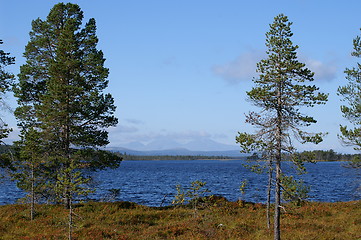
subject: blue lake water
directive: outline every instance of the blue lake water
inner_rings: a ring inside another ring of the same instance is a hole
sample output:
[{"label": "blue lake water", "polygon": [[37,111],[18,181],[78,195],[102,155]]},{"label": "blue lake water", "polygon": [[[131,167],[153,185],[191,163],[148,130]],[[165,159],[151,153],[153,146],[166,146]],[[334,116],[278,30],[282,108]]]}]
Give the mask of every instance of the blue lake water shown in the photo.
[{"label": "blue lake water", "polygon": [[[99,200],[105,197],[109,189],[116,188],[121,190],[119,197],[115,200],[130,201],[145,205],[152,206],[168,205],[171,203],[176,193],[175,185],[180,184],[185,187],[190,185],[190,182],[197,180],[207,182],[206,187],[212,192],[210,194],[221,195],[232,201],[237,200],[241,198],[247,201],[260,202],[266,202],[266,196],[267,176],[253,173],[246,169],[242,165],[243,161],[234,160],[230,161],[204,160],[197,160],[193,161],[123,161],[118,169],[102,171],[95,174],[94,178],[97,184],[97,191],[91,197]],[[311,186],[310,201],[325,201],[329,202],[358,200],[361,199],[361,189],[357,190],[361,185],[361,170],[346,168],[341,165],[345,164],[341,162],[320,162],[316,164],[306,164],[308,173],[301,176],[304,181]],[[17,198],[22,197],[23,193],[17,188],[14,183],[6,180],[2,180],[0,192],[0,204],[15,203]],[[246,178],[248,182],[244,196],[239,190],[241,183]],[[291,171],[288,163],[282,163],[285,169]]]}]

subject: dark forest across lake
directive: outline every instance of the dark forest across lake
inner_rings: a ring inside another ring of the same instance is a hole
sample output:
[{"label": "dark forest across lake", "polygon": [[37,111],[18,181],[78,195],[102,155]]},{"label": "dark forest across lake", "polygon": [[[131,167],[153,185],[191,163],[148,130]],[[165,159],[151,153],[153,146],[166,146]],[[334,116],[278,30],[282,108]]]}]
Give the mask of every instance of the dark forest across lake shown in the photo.
[{"label": "dark forest across lake", "polygon": [[[198,180],[207,182],[206,187],[211,190],[211,194],[221,195],[232,201],[237,200],[241,198],[247,201],[258,202],[265,202],[266,192],[267,176],[253,173],[243,167],[244,161],[238,160],[223,161],[219,160],[166,161],[123,161],[118,169],[102,171],[95,174],[94,178],[98,186],[96,193],[89,197],[99,200],[104,198],[110,189],[120,189],[121,193],[115,200],[130,201],[150,206],[158,206],[163,202],[164,205],[170,205],[176,192],[175,185],[180,184],[186,187],[193,181]],[[361,199],[361,195],[360,190],[356,190],[361,186],[361,171],[358,169],[353,169],[342,167],[346,162],[319,162],[315,164],[309,163],[305,164],[309,172],[301,176],[307,184],[311,184],[311,191],[309,200],[331,202],[356,200]],[[22,197],[23,193],[15,187],[14,183],[3,179],[2,186],[0,190],[0,204],[6,204],[15,203],[17,198]],[[245,179],[249,180],[243,196],[239,189],[241,183]],[[284,165],[288,171],[292,171],[288,162],[283,162]]]}]

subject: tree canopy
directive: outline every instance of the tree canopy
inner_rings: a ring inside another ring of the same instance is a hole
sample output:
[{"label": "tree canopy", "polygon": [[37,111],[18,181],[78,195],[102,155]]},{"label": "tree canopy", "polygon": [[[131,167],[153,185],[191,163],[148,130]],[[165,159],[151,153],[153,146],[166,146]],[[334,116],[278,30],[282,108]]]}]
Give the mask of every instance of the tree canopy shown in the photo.
[{"label": "tree canopy", "polygon": [[[341,135],[338,136],[345,144],[349,146],[353,146],[355,150],[360,151],[361,149],[361,64],[357,63],[355,67],[350,68],[346,68],[345,72],[348,83],[344,86],[338,87],[338,94],[343,97],[343,100],[345,104],[341,106],[341,112],[343,113],[343,117],[349,121],[354,127],[352,128],[345,126],[340,126]],[[361,58],[361,40],[359,35],[353,41],[353,47],[354,51],[350,54],[357,58]],[[352,166],[361,168],[361,163],[360,158],[355,158],[351,163]]]},{"label": "tree canopy", "polygon": [[104,65],[105,59],[102,51],[97,49],[96,23],[94,18],[89,19],[86,23],[83,23],[83,13],[78,5],[70,3],[59,3],[54,6],[45,20],[39,18],[33,21],[30,36],[24,55],[26,63],[20,67],[19,80],[14,89],[19,105],[15,112],[21,132],[21,139],[17,144],[20,151],[26,151],[26,146],[33,146],[28,141],[37,141],[42,145],[36,149],[41,159],[31,159],[32,156],[23,157],[16,163],[21,165],[25,162],[42,162],[48,171],[47,183],[52,186],[53,194],[59,199],[64,199],[68,208],[74,193],[86,193],[83,189],[89,178],[84,170],[97,170],[109,167],[118,167],[121,160],[119,156],[97,149],[109,144],[107,128],[116,125],[118,120],[114,115],[116,109],[112,95],[104,92],[108,85],[108,78],[109,70]]}]

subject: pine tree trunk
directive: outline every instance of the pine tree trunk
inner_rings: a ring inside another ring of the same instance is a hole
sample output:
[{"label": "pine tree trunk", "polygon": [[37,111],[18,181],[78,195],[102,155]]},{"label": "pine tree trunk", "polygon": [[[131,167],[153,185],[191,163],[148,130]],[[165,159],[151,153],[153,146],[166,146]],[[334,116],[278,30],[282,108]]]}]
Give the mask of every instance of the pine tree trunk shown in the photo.
[{"label": "pine tree trunk", "polygon": [[66,178],[68,183],[67,182],[67,186],[65,186],[64,193],[64,199],[65,197],[64,201],[65,207],[66,209],[70,209],[71,207],[71,193],[72,195],[70,188],[71,188],[70,184],[71,180],[71,173],[67,172],[66,174]]},{"label": "pine tree trunk", "polygon": [[272,165],[272,160],[269,160],[269,174],[267,194],[267,226],[269,230],[270,228],[270,207],[271,197],[272,181],[272,170],[273,172]]},{"label": "pine tree trunk", "polygon": [[69,223],[68,239],[70,240],[72,239],[72,235],[73,221],[73,211],[71,199],[69,199],[69,221],[68,225]]},{"label": "pine tree trunk", "polygon": [[34,175],[34,166],[32,163],[31,176],[31,201],[30,212],[30,216],[31,220],[34,220],[35,210],[35,187],[34,180],[35,182]]},{"label": "pine tree trunk", "polygon": [[70,209],[71,207],[70,192],[68,189],[68,187],[65,191],[65,207],[66,209]]},{"label": "pine tree trunk", "polygon": [[275,196],[275,206],[274,225],[274,240],[280,240],[280,196],[281,198],[280,189],[280,174],[281,170],[280,165],[280,156],[278,157],[277,155],[276,164],[276,177]]},{"label": "pine tree trunk", "polygon": [[[69,125],[70,120],[68,114],[66,118],[66,123],[64,127],[64,142],[65,146],[64,148],[64,152],[66,156],[66,164],[67,168],[71,167],[72,162],[70,150],[70,129]],[[70,210],[71,208],[71,197],[72,193],[70,188],[71,188],[72,177],[72,173],[71,172],[67,172],[67,176],[66,176],[68,184],[70,185],[66,186],[65,199],[65,207]],[[69,105],[69,104],[68,101],[66,106],[68,109]]]},{"label": "pine tree trunk", "polygon": [[282,113],[282,98],[281,100],[282,92],[282,81],[280,78],[278,83],[277,102],[277,120],[276,145],[275,166],[276,174],[275,197],[275,203],[274,226],[274,240],[280,240],[280,203],[281,193],[280,184],[281,170],[282,138],[283,133],[282,132],[282,122],[283,118]]}]

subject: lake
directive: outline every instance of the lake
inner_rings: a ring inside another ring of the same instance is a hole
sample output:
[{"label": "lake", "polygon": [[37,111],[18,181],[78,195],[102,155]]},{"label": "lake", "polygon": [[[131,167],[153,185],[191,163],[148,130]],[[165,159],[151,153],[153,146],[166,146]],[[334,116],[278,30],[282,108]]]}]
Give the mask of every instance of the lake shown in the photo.
[{"label": "lake", "polygon": [[[254,202],[266,202],[266,196],[267,176],[253,173],[241,166],[244,161],[238,160],[223,161],[213,160],[197,160],[185,161],[123,161],[118,169],[109,170],[98,172],[93,176],[98,186],[98,190],[89,197],[99,200],[104,198],[110,189],[120,189],[120,194],[115,200],[130,201],[145,205],[152,206],[169,205],[172,201],[176,192],[176,185],[180,184],[185,187],[189,186],[192,181],[198,180],[206,182],[206,187],[210,190],[212,194],[225,196],[228,200],[235,201],[241,199]],[[343,167],[344,162],[319,162],[315,164],[309,163],[305,164],[309,172],[301,177],[311,186],[310,201],[324,201],[328,202],[349,201],[361,199],[361,189],[357,190],[361,185],[361,169],[352,169]],[[0,204],[16,203],[16,199],[23,196],[21,190],[17,189],[14,183],[7,180],[2,180],[0,192]],[[248,182],[244,195],[240,192],[239,188],[243,180],[247,180]],[[290,163],[284,162],[283,165],[286,171],[292,171],[290,167]]]}]

